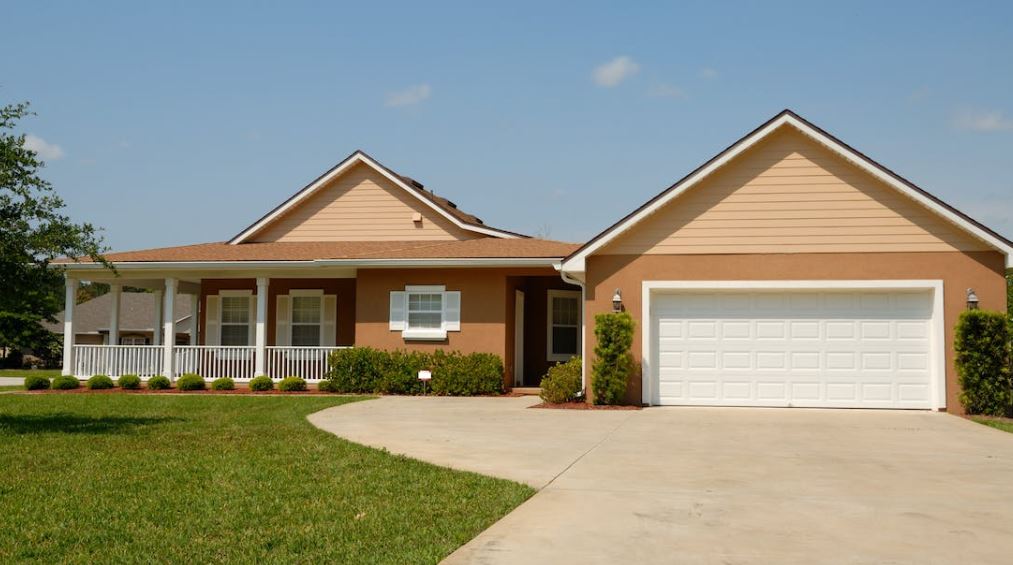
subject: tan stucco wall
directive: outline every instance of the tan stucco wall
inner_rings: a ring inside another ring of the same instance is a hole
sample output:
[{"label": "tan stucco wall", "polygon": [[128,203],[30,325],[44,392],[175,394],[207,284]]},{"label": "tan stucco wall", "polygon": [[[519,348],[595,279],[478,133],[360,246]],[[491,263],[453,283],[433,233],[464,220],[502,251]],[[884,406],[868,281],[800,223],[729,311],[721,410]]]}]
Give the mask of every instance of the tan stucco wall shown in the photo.
[{"label": "tan stucco wall", "polygon": [[[448,240],[471,239],[482,236],[458,227],[429,206],[365,164],[357,164],[293,208],[255,235],[252,241],[263,242],[275,241],[290,242],[339,241],[418,240]],[[413,222],[413,213],[422,214],[422,222]]]},{"label": "tan stucco wall", "polygon": [[935,251],[984,251],[990,248],[903,194],[793,128],[786,126],[732,161],[603,248],[598,254],[638,255],[647,254],[788,253]]},{"label": "tan stucco wall", "polygon": [[[997,252],[928,252],[918,253],[755,254],[723,255],[603,255],[589,257],[587,264],[587,286],[586,303],[588,351],[592,353],[595,344],[593,315],[612,311],[611,298],[616,287],[622,290],[624,308],[634,317],[638,325],[632,352],[639,363],[641,356],[642,324],[647,323],[641,308],[642,282],[646,280],[819,280],[942,279],[944,286],[944,324],[946,328],[946,397],[947,411],[961,413],[962,409],[957,397],[959,390],[954,366],[953,331],[958,315],[966,309],[966,288],[975,288],[983,309],[1006,310],[1005,258]],[[627,402],[639,404],[642,398],[640,375],[635,375],[628,389]]]}]

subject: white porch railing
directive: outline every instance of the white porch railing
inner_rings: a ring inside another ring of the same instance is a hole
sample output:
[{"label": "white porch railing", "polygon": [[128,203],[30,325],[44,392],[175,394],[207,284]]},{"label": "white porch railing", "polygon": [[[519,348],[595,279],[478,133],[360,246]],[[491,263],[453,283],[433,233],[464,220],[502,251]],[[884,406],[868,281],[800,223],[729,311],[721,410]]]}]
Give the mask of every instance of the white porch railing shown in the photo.
[{"label": "white porch railing", "polygon": [[288,376],[298,376],[309,382],[317,382],[326,378],[329,356],[334,351],[349,347],[311,347],[289,346],[267,346],[266,351],[266,373],[276,379]]},{"label": "white porch railing", "polygon": [[[134,373],[145,380],[152,376],[164,374],[164,345],[73,345],[74,376],[85,379],[97,374],[104,374],[114,377]],[[174,377],[187,373],[196,373],[209,381],[221,377],[230,377],[238,381],[248,381],[255,376],[256,346],[172,346]],[[330,353],[347,347],[319,347],[267,346],[265,350],[265,373],[276,380],[289,376],[299,376],[310,382],[317,382],[326,378]]]},{"label": "white porch railing", "polygon": [[87,378],[97,374],[103,374],[116,377],[128,374],[134,374],[144,378],[162,374],[164,348],[160,346],[130,345],[118,345],[114,346],[98,345],[73,345],[74,376],[81,378]]},{"label": "white porch railing", "polygon": [[229,377],[240,382],[254,378],[256,348],[252,346],[174,346],[173,351],[173,366],[177,376],[187,373],[196,373],[208,381],[222,377]]}]

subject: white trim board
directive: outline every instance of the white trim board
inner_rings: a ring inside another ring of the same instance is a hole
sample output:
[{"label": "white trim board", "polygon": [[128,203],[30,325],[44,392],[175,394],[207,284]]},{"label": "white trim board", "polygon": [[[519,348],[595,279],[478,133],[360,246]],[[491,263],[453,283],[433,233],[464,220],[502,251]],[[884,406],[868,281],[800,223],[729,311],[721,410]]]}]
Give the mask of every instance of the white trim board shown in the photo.
[{"label": "white trim board", "polygon": [[420,195],[417,190],[409,186],[401,179],[361,151],[357,150],[350,156],[301,190],[229,241],[228,244],[240,244],[248,239],[294,207],[355,165],[361,163],[366,164],[412,196],[432,209],[461,229],[490,236],[504,238],[519,238],[519,235],[493,228],[478,226],[461,221],[434,202]]},{"label": "white trim board", "polygon": [[569,272],[584,272],[586,258],[702,181],[716,171],[782,127],[790,125],[869,174],[930,210],[944,219],[1006,255],[1006,268],[1013,267],[1013,246],[938,202],[910,184],[887,172],[879,165],[790,112],[786,110],[760,128],[743,138],[718,157],[674,185],[623,220],[604,231],[582,248],[563,261],[562,270]]},{"label": "white trim board", "polygon": [[946,353],[943,284],[942,280],[800,280],[770,281],[659,281],[645,280],[642,284],[641,323],[642,331],[641,354],[642,380],[642,402],[646,405],[652,405],[655,400],[655,358],[652,346],[653,313],[651,309],[651,296],[665,291],[722,290],[890,290],[928,290],[932,292],[931,344],[933,349],[931,362],[932,380],[931,407],[942,410],[946,407]]}]

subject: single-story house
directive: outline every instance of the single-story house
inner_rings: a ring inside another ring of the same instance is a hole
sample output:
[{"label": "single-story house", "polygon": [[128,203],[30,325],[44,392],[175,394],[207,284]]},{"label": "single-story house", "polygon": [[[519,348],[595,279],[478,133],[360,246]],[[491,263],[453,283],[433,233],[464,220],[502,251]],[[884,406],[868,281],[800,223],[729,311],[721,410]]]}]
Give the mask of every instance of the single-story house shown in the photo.
[{"label": "single-story house", "polygon": [[[199,304],[197,345],[163,346],[157,371],[172,374],[195,370],[208,377],[300,374],[314,380],[324,375],[327,351],[346,346],[491,352],[503,357],[508,385],[536,385],[551,363],[594,350],[594,316],[618,308],[630,312],[637,324],[633,354],[642,370],[629,384],[627,401],[643,404],[908,408],[960,410],[952,347],[953,325],[973,294],[982,308],[1002,310],[1006,301],[1004,276],[1013,248],[1009,240],[919,188],[787,109],[768,121],[583,245],[532,238],[488,225],[358,150],[225,242],[108,254],[120,278],[90,262],[67,263],[68,299],[80,278],[163,290],[166,310],[173,308],[176,293],[194,294]],[[66,337],[64,373],[89,375]],[[584,383],[590,387],[591,355],[584,355]],[[174,321],[165,321],[165,332],[174,333]]]},{"label": "single-story house", "polygon": [[[162,325],[156,317],[160,315],[161,297],[154,293],[140,292],[110,292],[76,305],[74,309],[74,343],[81,345],[108,345],[115,342],[120,345],[157,345],[154,328]],[[175,342],[177,346],[190,344],[191,296],[183,294],[178,296],[175,302],[176,335]],[[55,314],[56,322],[46,322],[42,325],[51,332],[62,335],[64,330],[64,311]],[[112,328],[110,323],[115,319],[119,327]],[[112,316],[114,308],[118,308],[118,316]],[[111,339],[111,331],[118,335],[116,339]],[[162,334],[156,335],[160,339]]]}]

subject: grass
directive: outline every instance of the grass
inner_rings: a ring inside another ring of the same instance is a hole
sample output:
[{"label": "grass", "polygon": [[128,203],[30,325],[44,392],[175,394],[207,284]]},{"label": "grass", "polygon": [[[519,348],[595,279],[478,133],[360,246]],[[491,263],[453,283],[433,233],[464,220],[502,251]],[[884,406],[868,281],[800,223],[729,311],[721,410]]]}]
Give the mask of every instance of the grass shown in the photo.
[{"label": "grass", "polygon": [[0,377],[18,377],[22,378],[31,375],[39,375],[51,378],[61,375],[61,369],[0,369]]},{"label": "grass", "polygon": [[980,416],[971,416],[970,418],[974,421],[1006,432],[1013,433],[1013,419],[996,417]]},{"label": "grass", "polygon": [[349,397],[176,397],[117,395],[0,395],[0,551],[0,562],[66,563],[215,562],[265,562],[436,563],[533,494],[533,489],[516,483],[443,468],[347,442],[311,426],[304,417],[318,410],[357,400]]}]

